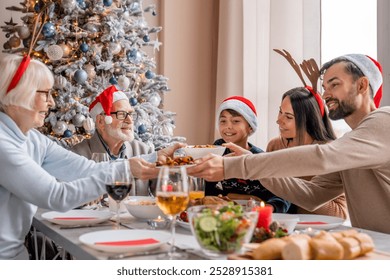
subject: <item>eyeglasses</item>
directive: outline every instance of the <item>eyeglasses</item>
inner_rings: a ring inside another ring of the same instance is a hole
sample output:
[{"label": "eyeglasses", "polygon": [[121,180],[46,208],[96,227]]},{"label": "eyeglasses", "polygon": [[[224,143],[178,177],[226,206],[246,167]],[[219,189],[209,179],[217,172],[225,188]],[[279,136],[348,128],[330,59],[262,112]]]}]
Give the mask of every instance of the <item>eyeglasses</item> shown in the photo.
[{"label": "eyeglasses", "polygon": [[119,111],[115,111],[117,112],[110,112],[110,114],[115,114],[117,119],[120,120],[125,120],[129,115],[131,119],[134,120],[138,117],[137,116],[136,112],[132,111],[134,112]]},{"label": "eyeglasses", "polygon": [[40,93],[44,93],[46,96],[46,103],[49,99],[49,96],[51,96],[53,92],[53,90],[51,89],[47,91],[41,90],[37,90],[36,92]]}]

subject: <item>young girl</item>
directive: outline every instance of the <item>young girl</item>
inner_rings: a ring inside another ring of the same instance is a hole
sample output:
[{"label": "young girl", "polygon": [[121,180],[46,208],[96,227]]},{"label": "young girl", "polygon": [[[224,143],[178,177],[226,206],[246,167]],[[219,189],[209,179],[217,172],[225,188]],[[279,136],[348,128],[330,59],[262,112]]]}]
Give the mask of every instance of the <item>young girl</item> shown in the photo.
[{"label": "young girl", "polygon": [[[257,127],[257,115],[255,107],[250,100],[240,96],[233,96],[224,100],[220,106],[217,113],[217,125],[221,139],[217,139],[213,144],[220,145],[231,142],[239,146],[244,149],[248,150],[254,154],[263,152],[264,151],[248,142],[248,137],[256,131]],[[267,204],[274,206],[274,212],[284,213],[291,207],[289,202],[278,197],[263,187],[258,180],[243,180],[238,178],[226,180],[219,182],[206,182],[205,195],[221,195],[233,197],[238,194],[236,197],[240,197],[240,195],[253,196],[262,200]],[[230,149],[226,149],[224,155],[230,153]]]},{"label": "young girl", "polygon": [[[316,99],[312,93],[306,87],[298,87],[288,91],[283,95],[277,121],[280,132],[280,136],[271,140],[268,144],[267,148],[267,152],[279,150],[297,146],[315,144],[322,144],[334,140],[336,138],[326,111],[322,114]],[[336,216],[346,218],[347,214],[347,209],[345,195],[341,195],[335,199],[328,202],[313,212],[309,212],[293,204],[288,211],[291,213],[306,213]],[[312,177],[305,177],[304,179],[310,180]]]}]

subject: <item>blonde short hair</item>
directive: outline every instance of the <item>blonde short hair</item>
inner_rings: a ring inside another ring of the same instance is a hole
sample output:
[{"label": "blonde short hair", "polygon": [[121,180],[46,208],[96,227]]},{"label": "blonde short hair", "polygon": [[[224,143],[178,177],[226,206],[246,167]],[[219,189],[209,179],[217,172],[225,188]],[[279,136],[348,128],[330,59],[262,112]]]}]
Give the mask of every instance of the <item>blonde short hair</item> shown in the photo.
[{"label": "blonde short hair", "polygon": [[31,110],[33,106],[36,93],[37,90],[52,89],[54,82],[54,78],[52,73],[46,65],[38,60],[32,59],[26,70],[22,76],[16,87],[7,93],[7,89],[12,79],[22,60],[22,57],[17,55],[6,55],[0,59],[0,68],[3,72],[0,76],[0,109],[12,105],[23,107],[29,110]]}]

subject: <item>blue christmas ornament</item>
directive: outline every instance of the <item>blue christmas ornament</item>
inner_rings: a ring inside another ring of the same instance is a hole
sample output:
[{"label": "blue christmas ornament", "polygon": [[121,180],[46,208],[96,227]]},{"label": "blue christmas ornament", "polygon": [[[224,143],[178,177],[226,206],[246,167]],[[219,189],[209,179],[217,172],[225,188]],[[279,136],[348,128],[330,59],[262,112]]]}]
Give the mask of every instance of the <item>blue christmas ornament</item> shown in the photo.
[{"label": "blue christmas ornament", "polygon": [[112,76],[109,80],[109,82],[113,85],[119,84],[118,83],[118,82],[115,76]]},{"label": "blue christmas ornament", "polygon": [[113,1],[111,0],[103,0],[103,2],[104,6],[108,7],[112,5]]},{"label": "blue christmas ornament", "polygon": [[129,101],[132,107],[133,106],[134,106],[138,104],[138,100],[134,97],[131,97],[129,100]]},{"label": "blue christmas ornament", "polygon": [[149,35],[144,35],[143,38],[144,43],[145,42],[149,42],[150,40],[150,39]]},{"label": "blue christmas ornament", "polygon": [[141,54],[138,50],[134,48],[127,52],[127,59],[132,63],[137,64],[135,63],[140,63],[142,58]]},{"label": "blue christmas ornament", "polygon": [[42,34],[43,34],[45,38],[49,38],[53,37],[56,33],[56,30],[54,24],[50,22],[48,22],[44,24],[42,30]]},{"label": "blue christmas ornament", "polygon": [[80,46],[80,50],[85,53],[88,52],[89,48],[89,45],[86,43],[82,43]]},{"label": "blue christmas ornament", "polygon": [[87,72],[81,69],[80,69],[76,71],[74,75],[74,80],[79,84],[84,84],[88,77],[88,76]]},{"label": "blue christmas ornament", "polygon": [[88,7],[87,3],[83,0],[77,0],[77,2],[80,8],[84,10]]},{"label": "blue christmas ornament", "polygon": [[148,79],[150,79],[154,78],[155,75],[154,72],[150,71],[151,70],[147,70],[145,73],[145,77]]},{"label": "blue christmas ornament", "polygon": [[145,133],[147,130],[146,126],[143,124],[141,124],[138,128],[138,133],[141,134]]},{"label": "blue christmas ornament", "polygon": [[34,11],[38,13],[39,13],[44,5],[44,2],[41,0],[37,2],[36,3],[34,6]]},{"label": "blue christmas ornament", "polygon": [[67,138],[72,136],[73,135],[71,130],[67,129],[67,131],[66,129],[63,135],[63,137]]}]

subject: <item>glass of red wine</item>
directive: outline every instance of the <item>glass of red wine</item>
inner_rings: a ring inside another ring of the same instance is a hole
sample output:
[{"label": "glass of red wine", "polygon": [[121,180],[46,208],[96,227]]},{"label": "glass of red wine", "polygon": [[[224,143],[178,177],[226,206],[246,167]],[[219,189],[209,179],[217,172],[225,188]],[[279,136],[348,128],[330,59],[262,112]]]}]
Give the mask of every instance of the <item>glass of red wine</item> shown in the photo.
[{"label": "glass of red wine", "polygon": [[116,228],[119,229],[120,227],[120,202],[129,194],[132,187],[132,183],[133,181],[129,166],[128,160],[118,160],[110,162],[110,171],[106,179],[106,189],[109,196],[115,201],[117,205],[116,210]]}]

